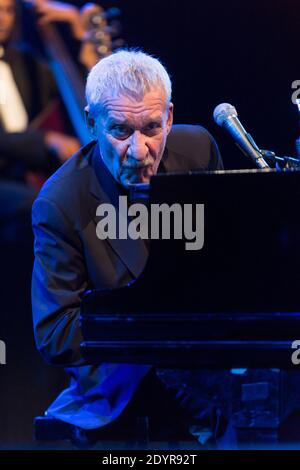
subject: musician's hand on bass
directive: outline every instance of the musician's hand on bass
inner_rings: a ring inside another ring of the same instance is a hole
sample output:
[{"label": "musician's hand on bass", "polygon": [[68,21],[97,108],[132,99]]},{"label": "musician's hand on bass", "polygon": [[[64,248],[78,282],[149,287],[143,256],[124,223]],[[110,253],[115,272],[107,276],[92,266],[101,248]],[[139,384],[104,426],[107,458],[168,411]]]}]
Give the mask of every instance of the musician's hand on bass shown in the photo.
[{"label": "musician's hand on bass", "polygon": [[72,30],[73,36],[78,40],[83,40],[86,33],[82,23],[81,14],[78,8],[72,5],[62,2],[50,0],[23,0],[33,6],[38,16],[37,22],[39,26],[43,26],[55,22],[64,22],[69,24]]},{"label": "musician's hand on bass", "polygon": [[45,133],[45,141],[47,146],[50,150],[54,151],[61,163],[65,162],[69,158],[76,152],[80,149],[80,144],[78,140],[74,137],[63,134],[58,132],[53,131],[49,131]]}]

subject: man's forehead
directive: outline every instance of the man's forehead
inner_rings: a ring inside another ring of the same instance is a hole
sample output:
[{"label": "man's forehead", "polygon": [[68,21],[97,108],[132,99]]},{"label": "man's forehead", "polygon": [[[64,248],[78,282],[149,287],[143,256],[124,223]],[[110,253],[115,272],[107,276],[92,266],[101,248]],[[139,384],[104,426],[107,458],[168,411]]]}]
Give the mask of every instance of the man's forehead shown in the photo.
[{"label": "man's forehead", "polygon": [[108,110],[119,110],[126,109],[135,110],[139,111],[145,108],[150,108],[163,106],[166,104],[166,100],[165,96],[163,92],[159,90],[160,91],[153,91],[145,93],[143,96],[133,96],[129,94],[120,94],[116,95],[104,96],[101,101],[102,106]]},{"label": "man's forehead", "polygon": [[163,118],[164,110],[146,109],[140,112],[135,112],[137,113],[132,112],[128,110],[129,111],[124,111],[111,110],[107,111],[104,115],[108,122],[119,122],[124,123],[129,122],[136,119],[141,122],[155,121],[159,121]]},{"label": "man's forehead", "polygon": [[101,103],[101,114],[110,120],[113,119],[122,120],[129,118],[141,117],[155,119],[160,119],[166,110],[167,106],[166,99],[162,93],[147,93],[141,98],[135,98],[129,95],[122,95],[104,98]]}]

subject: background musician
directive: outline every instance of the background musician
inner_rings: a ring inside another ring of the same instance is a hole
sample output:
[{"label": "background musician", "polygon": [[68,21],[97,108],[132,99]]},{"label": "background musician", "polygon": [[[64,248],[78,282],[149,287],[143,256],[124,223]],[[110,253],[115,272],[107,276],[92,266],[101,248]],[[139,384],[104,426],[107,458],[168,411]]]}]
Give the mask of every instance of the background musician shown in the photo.
[{"label": "background musician", "polygon": [[54,130],[40,130],[31,125],[46,108],[52,100],[58,96],[56,84],[50,71],[46,64],[35,57],[28,48],[23,45],[17,47],[11,40],[17,27],[16,19],[17,5],[15,0],[0,0],[0,71],[2,98],[0,106],[0,217],[1,223],[0,228],[4,238],[9,225],[9,236],[18,231],[18,224],[27,224],[31,204],[42,181],[80,147],[77,138],[60,131]]}]

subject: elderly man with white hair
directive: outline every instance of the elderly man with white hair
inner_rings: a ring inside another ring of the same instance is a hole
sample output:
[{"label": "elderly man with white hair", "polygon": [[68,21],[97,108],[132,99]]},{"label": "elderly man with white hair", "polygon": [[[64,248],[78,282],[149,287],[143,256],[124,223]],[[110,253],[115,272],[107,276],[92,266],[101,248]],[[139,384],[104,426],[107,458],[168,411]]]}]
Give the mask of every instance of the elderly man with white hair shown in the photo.
[{"label": "elderly man with white hair", "polygon": [[171,82],[167,71],[158,60],[142,52],[133,50],[121,50],[102,60],[94,66],[87,79],[86,92],[87,105],[86,109],[87,121],[93,140],[60,168],[45,184],[33,206],[33,226],[35,237],[35,259],[32,284],[32,297],[34,324],[37,347],[46,361],[51,364],[66,367],[71,377],[70,386],[60,394],[47,411],[48,415],[85,430],[94,431],[115,421],[120,422],[137,401],[144,402],[146,415],[146,400],[151,396],[151,408],[163,417],[163,408],[171,405],[163,384],[157,379],[154,369],[149,365],[115,364],[104,363],[94,366],[85,363],[79,348],[82,339],[79,322],[81,297],[87,290],[96,288],[111,289],[124,286],[139,276],[147,262],[148,246],[143,239],[99,239],[96,234],[97,216],[96,212],[99,204],[108,203],[117,206],[119,195],[127,195],[130,186],[139,183],[148,183],[153,175],[162,172],[183,172],[202,169],[214,170],[222,168],[222,162],[215,142],[208,132],[200,126],[173,125],[173,105],[171,101]]}]

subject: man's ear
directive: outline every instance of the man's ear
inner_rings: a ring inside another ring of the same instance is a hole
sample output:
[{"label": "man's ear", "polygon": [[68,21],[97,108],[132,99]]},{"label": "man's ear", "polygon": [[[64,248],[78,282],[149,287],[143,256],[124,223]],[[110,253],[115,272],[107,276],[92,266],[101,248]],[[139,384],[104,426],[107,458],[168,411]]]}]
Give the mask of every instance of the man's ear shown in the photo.
[{"label": "man's ear", "polygon": [[167,127],[167,132],[169,133],[171,130],[173,122],[173,113],[174,107],[173,103],[170,103],[169,106],[168,110]]},{"label": "man's ear", "polygon": [[86,125],[90,132],[94,137],[95,134],[95,119],[89,115],[89,108],[87,105],[84,110],[85,118]]}]

